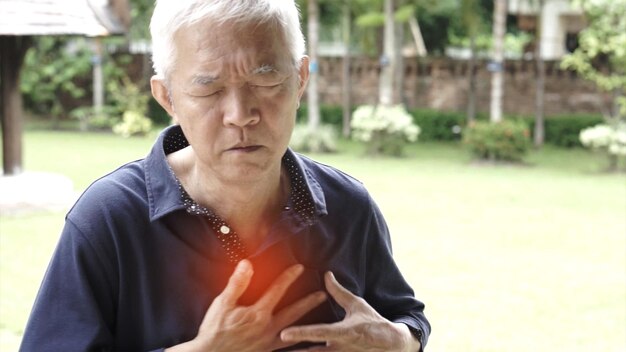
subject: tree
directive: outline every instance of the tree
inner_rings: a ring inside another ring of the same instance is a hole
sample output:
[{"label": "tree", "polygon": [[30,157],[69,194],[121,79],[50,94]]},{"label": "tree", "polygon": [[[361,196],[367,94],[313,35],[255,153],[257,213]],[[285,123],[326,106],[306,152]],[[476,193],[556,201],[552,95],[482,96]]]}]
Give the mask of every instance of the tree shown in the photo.
[{"label": "tree", "polygon": [[318,89],[318,58],[317,51],[319,39],[319,8],[317,0],[307,0],[308,30],[308,52],[310,63],[310,69],[309,80],[307,89],[308,107],[308,126],[311,131],[315,131],[319,128],[320,122],[319,94]]},{"label": "tree", "polygon": [[381,70],[379,78],[379,104],[386,106],[391,106],[394,102],[394,81],[395,71],[398,59],[396,54],[395,45],[396,38],[395,33],[394,8],[394,0],[384,0],[384,29],[383,52],[381,59]]},{"label": "tree", "polygon": [[[599,89],[612,95],[612,103],[611,108],[604,112],[607,123],[604,130],[611,132],[606,135],[617,140],[616,146],[621,143],[625,144],[622,136],[626,135],[626,15],[626,0],[575,0],[574,5],[580,7],[585,13],[589,22],[589,26],[579,34],[579,47],[571,54],[563,58],[562,67],[575,70],[579,75],[595,83]],[[610,164],[608,169],[615,171],[618,167],[618,158],[622,151],[609,147],[607,149]],[[585,143],[586,136],[581,132],[581,142]]]},{"label": "tree", "polygon": [[604,113],[608,120],[616,122],[621,119],[626,119],[626,0],[575,0],[574,5],[580,7],[585,13],[589,22],[589,26],[579,34],[579,47],[571,54],[563,58],[562,67],[574,70],[584,78],[595,83],[599,89],[612,94],[613,100],[612,107]]},{"label": "tree", "polygon": [[351,0],[345,0],[342,7],[342,38],[345,52],[344,53],[342,68],[342,133],[343,137],[348,138],[350,135],[351,97],[351,85],[350,81],[351,59],[350,47],[351,39],[351,27],[352,23],[351,18]]},{"label": "tree", "polygon": [[542,28],[542,22],[545,0],[536,0],[538,5],[536,25],[535,42],[535,58],[537,75],[536,84],[535,107],[535,124],[533,134],[533,138],[535,147],[539,147],[543,145],[545,136],[544,125],[544,107],[545,103],[544,99],[545,93],[545,65],[541,48]]},{"label": "tree", "polygon": [[494,7],[493,36],[493,52],[492,61],[490,65],[492,73],[491,88],[491,97],[490,120],[497,123],[502,120],[503,79],[504,57],[504,40],[506,29],[506,0],[495,0]]},{"label": "tree", "polygon": [[469,37],[470,58],[469,58],[467,75],[468,79],[468,102],[466,112],[468,123],[472,123],[475,119],[476,111],[476,74],[475,70],[476,52],[476,38],[478,35],[482,24],[480,15],[479,0],[461,0],[460,5],[461,21]]}]

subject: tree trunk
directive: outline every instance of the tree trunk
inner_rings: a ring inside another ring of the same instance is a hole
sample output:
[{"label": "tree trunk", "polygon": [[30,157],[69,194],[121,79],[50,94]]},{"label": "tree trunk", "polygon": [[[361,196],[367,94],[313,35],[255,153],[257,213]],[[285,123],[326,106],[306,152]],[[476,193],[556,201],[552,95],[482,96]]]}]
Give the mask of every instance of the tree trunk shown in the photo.
[{"label": "tree trunk", "polygon": [[502,120],[503,79],[504,61],[504,39],[506,28],[506,0],[495,0],[494,9],[493,34],[493,56],[491,64],[492,77],[491,82],[491,95],[490,118],[491,122],[498,122]]},{"label": "tree trunk", "polygon": [[345,50],[343,59],[342,76],[343,93],[342,100],[343,119],[342,134],[346,139],[350,136],[351,129],[350,125],[351,119],[351,87],[350,76],[351,58],[350,53],[351,31],[351,23],[350,6],[349,1],[346,1],[343,6],[342,30],[343,34],[343,42]]},{"label": "tree trunk", "polygon": [[20,89],[20,73],[24,55],[30,44],[30,37],[6,36],[0,36],[0,83],[2,95],[2,112],[3,160],[3,173],[6,175],[16,175],[22,172],[22,132],[23,118],[22,99]]},{"label": "tree trunk", "polygon": [[539,14],[537,19],[536,38],[535,56],[537,76],[536,83],[535,119],[534,133],[534,143],[535,147],[540,147],[543,145],[545,137],[544,114],[544,108],[545,102],[544,98],[545,94],[545,65],[541,48],[542,26],[542,21],[543,17],[542,15],[544,2],[543,0],[539,0]]},{"label": "tree trunk", "polygon": [[[395,46],[394,51],[394,55],[396,59],[395,76],[393,81],[394,85],[393,104],[402,104],[406,106],[407,99],[404,88],[405,76],[405,61],[402,54],[402,50],[404,41],[404,23],[396,23],[394,27],[395,31],[395,35],[394,42]],[[402,5],[403,0],[399,0],[398,6]]]},{"label": "tree trunk", "polygon": [[[96,37],[93,41],[94,46],[93,61],[93,103],[93,111],[95,116],[99,116],[102,114],[104,103],[104,84],[103,61],[103,45],[101,37]],[[80,132],[87,132],[89,125],[90,114],[85,114],[80,121]]]},{"label": "tree trunk", "polygon": [[470,36],[470,58],[469,58],[467,75],[468,79],[468,103],[466,112],[468,125],[475,121],[476,109],[476,74],[475,70],[476,54],[475,33]]},{"label": "tree trunk", "polygon": [[383,54],[381,58],[381,69],[379,87],[379,103],[382,105],[393,105],[394,77],[396,71],[395,42],[394,7],[394,0],[384,0],[384,10],[385,20],[384,31]]},{"label": "tree trunk", "polygon": [[308,126],[311,131],[315,131],[318,130],[320,123],[320,114],[318,88],[318,70],[319,72],[317,50],[319,38],[318,39],[319,17],[319,9],[317,0],[308,0],[308,40],[310,64],[310,72],[307,90],[308,106]]}]

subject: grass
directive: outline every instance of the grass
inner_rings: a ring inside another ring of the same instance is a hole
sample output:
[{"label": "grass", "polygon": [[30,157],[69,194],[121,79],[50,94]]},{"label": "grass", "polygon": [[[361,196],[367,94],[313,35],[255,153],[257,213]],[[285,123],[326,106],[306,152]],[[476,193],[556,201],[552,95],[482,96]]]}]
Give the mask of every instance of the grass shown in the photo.
[{"label": "grass", "polygon": [[[413,146],[403,159],[365,158],[359,145],[342,141],[342,154],[312,156],[316,159],[340,168],[364,182],[386,216],[392,235],[397,261],[419,298],[426,303],[426,313],[434,328],[427,351],[625,351],[626,344],[626,176],[600,173],[604,160],[586,150],[565,150],[547,147],[528,156],[526,166],[475,164],[457,144],[424,143]],[[40,213],[0,218],[0,351],[12,351],[16,349],[37,289],[63,223],[63,213]],[[66,132],[29,131],[26,135],[25,165],[28,170],[64,173],[74,180],[77,190],[82,190],[93,180],[127,161],[142,157],[147,153],[154,138],[128,140],[105,134],[82,135]]]}]

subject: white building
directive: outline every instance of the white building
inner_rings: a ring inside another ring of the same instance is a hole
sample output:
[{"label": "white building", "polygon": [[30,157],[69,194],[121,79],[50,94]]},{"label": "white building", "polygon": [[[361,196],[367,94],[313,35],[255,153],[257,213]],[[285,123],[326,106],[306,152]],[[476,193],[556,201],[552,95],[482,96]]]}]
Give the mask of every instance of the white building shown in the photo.
[{"label": "white building", "polygon": [[[541,37],[540,41],[542,57],[547,60],[557,60],[569,52],[573,51],[577,45],[577,34],[586,27],[586,22],[582,11],[573,7],[569,0],[543,0],[544,4],[541,13]],[[521,29],[533,32],[536,30],[537,20],[539,9],[539,0],[508,0],[508,10],[509,14],[518,16],[518,25]]]}]

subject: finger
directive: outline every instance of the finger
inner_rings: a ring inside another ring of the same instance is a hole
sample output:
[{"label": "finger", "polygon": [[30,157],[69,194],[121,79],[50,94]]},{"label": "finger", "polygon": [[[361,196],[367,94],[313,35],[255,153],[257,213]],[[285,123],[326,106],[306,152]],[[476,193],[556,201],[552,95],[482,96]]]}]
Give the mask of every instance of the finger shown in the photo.
[{"label": "finger", "polygon": [[344,329],[338,324],[342,323],[334,323],[332,324],[319,324],[302,326],[290,327],[283,330],[280,335],[281,339],[286,342],[298,342],[302,341],[319,342],[326,342],[336,340],[345,334]]},{"label": "finger", "polygon": [[317,291],[319,292],[312,293],[283,309],[275,316],[274,324],[278,329],[282,329],[298,320],[308,312],[326,300],[327,296],[323,291]]},{"label": "finger", "polygon": [[326,273],[325,278],[326,289],[327,289],[329,293],[338,304],[348,312],[350,312],[353,304],[358,301],[358,297],[353,294],[348,290],[338,283],[333,273],[329,271]]},{"label": "finger", "polygon": [[289,287],[303,272],[304,268],[301,264],[296,264],[285,270],[272,284],[266,293],[259,299],[255,305],[257,308],[269,311],[273,310]]},{"label": "finger", "polygon": [[251,280],[253,273],[253,269],[250,262],[245,259],[239,262],[230,278],[226,287],[219,297],[223,300],[224,304],[231,306],[235,306],[237,301],[247,288]]},{"label": "finger", "polygon": [[315,346],[310,348],[295,350],[291,352],[316,352],[320,351],[327,352],[334,352],[339,350],[329,346]]}]

